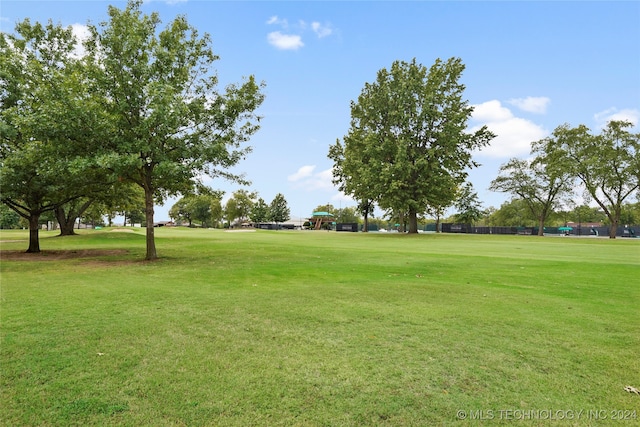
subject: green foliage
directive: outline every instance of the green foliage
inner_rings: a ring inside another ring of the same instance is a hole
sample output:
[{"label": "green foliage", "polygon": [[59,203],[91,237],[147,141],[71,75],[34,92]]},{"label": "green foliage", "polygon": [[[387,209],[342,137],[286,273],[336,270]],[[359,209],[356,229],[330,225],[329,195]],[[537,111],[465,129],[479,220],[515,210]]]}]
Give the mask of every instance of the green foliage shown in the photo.
[{"label": "green foliage", "polygon": [[429,205],[445,207],[451,204],[455,198],[457,187],[465,181],[467,169],[476,166],[471,157],[472,151],[487,145],[494,135],[484,127],[473,133],[467,133],[467,123],[473,109],[463,97],[464,85],[459,82],[465,65],[457,57],[446,61],[438,60],[428,69],[414,60],[410,63],[399,61],[393,63],[390,70],[381,68],[374,83],[366,83],[357,101],[351,103],[351,126],[342,146],[339,140],[329,151],[329,157],[334,160],[334,182],[340,183],[340,189],[361,201],[374,200],[382,209],[408,213],[410,232],[417,233],[417,218]]},{"label": "green foliage", "polygon": [[269,219],[276,223],[281,223],[287,221],[290,217],[290,209],[285,198],[283,194],[278,193],[271,202],[269,206]]},{"label": "green foliage", "polygon": [[269,205],[261,198],[258,199],[253,206],[249,215],[250,218],[253,223],[260,223],[269,221],[270,209]]},{"label": "green foliage", "polygon": [[90,153],[97,139],[94,133],[101,129],[102,114],[95,108],[98,104],[92,91],[88,90],[81,62],[70,55],[76,45],[71,29],[50,23],[44,25],[26,20],[17,24],[14,34],[0,33],[0,137],[0,186],[2,190],[1,201],[29,222],[30,235],[28,252],[39,252],[38,224],[40,216],[82,196],[89,195],[95,188],[102,187],[108,179],[105,173],[96,168]]},{"label": "green foliage", "polygon": [[538,222],[537,218],[533,216],[526,202],[520,199],[512,199],[512,200],[505,202],[487,218],[487,224],[490,226],[537,226]]},{"label": "green foliage", "polygon": [[189,226],[192,226],[194,221],[199,222],[202,227],[209,227],[216,226],[222,217],[221,197],[223,193],[209,192],[205,192],[201,194],[193,194],[185,196],[178,200],[170,209],[169,214],[172,219],[177,222],[187,222]]},{"label": "green foliage", "polygon": [[623,204],[621,211],[620,224],[631,225],[635,225],[640,224],[640,202],[637,202],[633,204]]},{"label": "green foliage", "polygon": [[19,228],[20,224],[20,217],[14,210],[10,209],[6,204],[0,203],[0,229],[12,229]]},{"label": "green foliage", "polygon": [[462,188],[461,192],[454,205],[459,212],[455,215],[456,219],[456,222],[470,224],[474,224],[486,214],[482,208],[482,204],[479,199],[477,193],[473,191],[473,187],[470,183],[466,183]]},{"label": "green foliage", "polygon": [[324,205],[319,205],[310,213],[319,212],[327,212],[331,214],[333,214],[336,210],[336,209],[332,204],[328,203]]},{"label": "green foliage", "polygon": [[224,216],[224,210],[222,206],[221,199],[222,194],[218,195],[211,200],[210,209],[211,216],[212,226],[219,227],[222,220]]},{"label": "green foliage", "polygon": [[241,223],[245,221],[249,218],[257,197],[257,193],[242,189],[234,192],[231,197],[227,202],[225,208],[225,214],[228,221],[232,224],[237,221]]},{"label": "green foliage", "polygon": [[603,211],[596,207],[592,207],[587,205],[581,205],[575,207],[568,213],[568,217],[567,221],[570,221],[578,223],[585,222],[600,222],[605,223],[607,219],[606,215]]},{"label": "green foliage", "polygon": [[262,86],[251,75],[241,84],[229,84],[222,93],[216,89],[218,81],[212,67],[218,58],[211,50],[210,35],[201,35],[181,16],[177,17],[163,29],[159,30],[160,20],[158,14],[142,15],[142,0],[130,0],[124,10],[109,6],[109,21],[97,27],[91,26],[92,37],[87,47],[94,66],[92,78],[98,90],[107,101],[105,107],[113,121],[116,131],[109,140],[100,159],[106,168],[113,170],[119,177],[144,189],[147,220],[147,259],[157,258],[153,229],[153,204],[171,195],[191,193],[201,175],[206,174],[244,183],[242,176],[230,173],[228,169],[234,166],[250,152],[250,147],[243,145],[258,129],[258,117],[253,113],[263,101]]},{"label": "green foliage", "polygon": [[[531,161],[513,158],[499,168],[499,176],[492,181],[489,190],[509,193],[525,203],[530,212],[531,216],[537,219],[538,235],[542,236],[545,224],[555,210],[560,207],[562,203],[567,201],[573,192],[573,180],[570,174],[562,164],[551,158],[542,155]],[[546,142],[541,141],[532,143],[533,155],[538,147]]]},{"label": "green foliage", "polygon": [[340,208],[336,210],[334,214],[337,222],[344,223],[356,223],[360,221],[360,216],[358,211],[356,207],[346,207],[344,208]]},{"label": "green foliage", "polygon": [[128,210],[123,212],[123,214],[125,225],[128,223],[132,227],[136,224],[145,224],[146,218],[144,210],[140,209],[134,209]]},{"label": "green foliage", "polygon": [[630,133],[631,123],[623,121],[610,121],[600,134],[593,134],[584,124],[574,128],[564,125],[556,128],[551,137],[539,142],[535,150],[541,154],[543,164],[562,165],[570,175],[579,179],[589,195],[607,215],[611,225],[611,238],[615,238],[615,230],[620,221],[623,203],[640,189],[640,134]]}]

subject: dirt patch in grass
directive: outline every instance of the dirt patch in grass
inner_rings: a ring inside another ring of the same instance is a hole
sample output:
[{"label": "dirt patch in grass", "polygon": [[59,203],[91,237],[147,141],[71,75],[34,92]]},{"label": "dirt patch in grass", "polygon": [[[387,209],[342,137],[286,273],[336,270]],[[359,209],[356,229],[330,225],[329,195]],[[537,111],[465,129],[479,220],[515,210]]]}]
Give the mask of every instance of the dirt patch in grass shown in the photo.
[{"label": "dirt patch in grass", "polygon": [[[115,228],[110,231],[112,232],[120,232],[133,233],[137,231],[131,228]],[[137,228],[140,229],[142,228]]]},{"label": "dirt patch in grass", "polygon": [[48,250],[37,253],[27,253],[23,251],[14,250],[8,251],[0,251],[0,259],[4,260],[21,261],[55,261],[71,259],[92,258],[106,256],[110,256],[127,254],[129,250],[117,249],[108,250],[94,249],[83,249],[81,250]]}]

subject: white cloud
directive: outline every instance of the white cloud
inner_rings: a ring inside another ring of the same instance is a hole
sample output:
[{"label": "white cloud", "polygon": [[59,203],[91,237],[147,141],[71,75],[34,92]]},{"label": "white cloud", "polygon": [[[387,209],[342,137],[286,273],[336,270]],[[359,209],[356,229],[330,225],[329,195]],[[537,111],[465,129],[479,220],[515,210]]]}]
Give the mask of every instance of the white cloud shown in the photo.
[{"label": "white cloud", "polygon": [[594,119],[596,120],[598,128],[604,128],[608,122],[615,120],[616,121],[627,121],[631,122],[635,126],[639,125],[640,119],[640,110],[634,109],[627,109],[619,110],[616,108],[610,108],[606,110],[595,114]]},{"label": "white cloud", "polygon": [[496,100],[492,100],[484,103],[473,106],[474,110],[472,114],[472,118],[477,121],[484,122],[491,122],[508,120],[514,116],[509,109],[501,105],[500,101]]},{"label": "white cloud", "polygon": [[550,103],[550,99],[546,97],[528,97],[524,98],[517,98],[511,99],[507,101],[509,104],[513,105],[522,110],[531,113],[542,114],[546,113],[547,106]]},{"label": "white cloud", "polygon": [[302,41],[301,36],[297,35],[293,35],[283,34],[279,31],[275,31],[268,34],[267,38],[269,43],[275,47],[282,50],[296,50],[305,45]]},{"label": "white cloud", "polygon": [[295,182],[308,177],[312,175],[314,170],[316,166],[314,165],[306,165],[301,167],[300,167],[297,172],[287,177],[288,181]]},{"label": "white cloud", "polygon": [[331,27],[327,25],[323,25],[318,22],[312,22],[311,26],[313,31],[315,32],[319,39],[330,35],[334,32],[333,31]]},{"label": "white cloud", "polygon": [[269,33],[267,37],[270,44],[279,49],[284,50],[296,50],[304,46],[302,39],[302,35],[308,34],[311,30],[320,39],[332,35],[334,31],[330,24],[322,24],[317,21],[312,21],[310,24],[303,20],[299,20],[292,25],[290,30],[288,21],[273,14],[265,23],[268,25],[276,25],[281,27],[282,31],[276,31]]},{"label": "white cloud", "polygon": [[333,177],[333,173],[332,168],[330,168],[316,174],[313,176],[315,183],[315,188],[320,189],[329,189],[334,188],[332,181]]},{"label": "white cloud", "polygon": [[313,173],[316,167],[314,164],[300,167],[297,172],[287,177],[288,181],[292,182],[295,188],[303,188],[308,191],[321,190],[327,190],[336,189],[332,182],[333,175],[331,168],[319,172]]},{"label": "white cloud", "polygon": [[472,116],[472,120],[479,124],[469,129],[472,133],[485,125],[497,136],[491,141],[489,146],[481,150],[479,154],[489,157],[500,158],[507,158],[526,155],[530,153],[531,142],[539,140],[547,136],[548,132],[540,126],[528,120],[514,116],[512,112],[507,108],[501,105],[500,101],[496,100],[492,100],[475,106]]},{"label": "white cloud", "polygon": [[276,15],[275,15],[271,17],[265,22],[269,25],[278,25],[283,27],[284,28],[288,27],[288,21],[285,19],[281,19]]}]

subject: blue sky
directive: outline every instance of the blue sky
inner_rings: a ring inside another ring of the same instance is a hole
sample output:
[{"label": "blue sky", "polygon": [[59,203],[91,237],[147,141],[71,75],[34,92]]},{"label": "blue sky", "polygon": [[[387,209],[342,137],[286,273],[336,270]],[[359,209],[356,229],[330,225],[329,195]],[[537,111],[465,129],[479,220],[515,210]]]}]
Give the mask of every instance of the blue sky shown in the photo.
[{"label": "blue sky", "polygon": [[[512,157],[528,157],[530,142],[546,137],[558,124],[584,124],[596,131],[612,118],[632,120],[638,133],[640,117],[640,1],[531,1],[405,1],[213,1],[203,0],[167,1],[155,0],[144,3],[144,13],[159,12],[164,26],[177,15],[185,15],[192,26],[212,36],[214,52],[221,57],[215,66],[222,85],[252,74],[266,83],[266,98],[258,113],[264,117],[260,131],[250,140],[254,150],[234,171],[245,172],[252,185],[244,188],[257,192],[268,204],[278,192],[284,194],[294,216],[308,216],[318,204],[332,203],[336,208],[355,205],[331,184],[331,162],[327,157],[328,147],[348,132],[351,100],[356,100],[366,82],[374,82],[377,70],[390,67],[393,61],[415,59],[429,68],[437,58],[460,57],[466,66],[462,81],[466,86],[465,98],[476,108],[469,129],[486,124],[498,135],[490,147],[473,156],[482,166],[472,171],[469,177],[485,206],[498,206],[510,197],[488,191],[489,182],[496,177],[499,166]],[[108,4],[124,8],[125,1],[57,1],[1,0],[0,5],[0,29],[11,33],[16,22],[28,18],[35,21],[75,25],[80,35],[84,24],[106,21]],[[229,194],[242,187],[218,179],[206,183]],[[166,220],[172,200],[156,210],[156,220]]]}]

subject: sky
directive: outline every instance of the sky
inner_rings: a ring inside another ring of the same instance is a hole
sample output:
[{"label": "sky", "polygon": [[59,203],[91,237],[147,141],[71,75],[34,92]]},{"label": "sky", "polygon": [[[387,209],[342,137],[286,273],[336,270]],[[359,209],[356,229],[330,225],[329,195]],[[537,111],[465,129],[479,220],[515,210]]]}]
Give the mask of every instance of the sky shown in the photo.
[{"label": "sky", "polygon": [[[464,97],[474,108],[468,130],[487,125],[497,136],[489,147],[473,154],[481,166],[470,171],[468,176],[484,207],[498,207],[512,197],[487,190],[502,164],[513,157],[528,158],[531,142],[546,138],[558,125],[586,125],[596,133],[610,120],[630,120],[634,125],[633,132],[640,132],[640,1],[263,1],[155,0],[144,2],[143,13],[159,12],[163,27],[182,14],[193,27],[211,36],[213,51],[221,58],[214,64],[222,87],[251,75],[266,84],[264,101],[257,113],[262,117],[260,130],[249,141],[254,151],[232,171],[245,174],[251,185],[242,186],[219,179],[204,179],[206,185],[226,192],[225,199],[240,188],[255,192],[269,204],[278,193],[283,194],[294,217],[309,217],[316,207],[330,203],[337,209],[356,205],[331,183],[333,162],[327,157],[329,146],[347,134],[350,122],[350,103],[356,100],[366,83],[373,82],[379,69],[390,68],[394,61],[416,61],[428,68],[439,58],[459,57],[466,66],[461,82],[466,86]],[[27,18],[44,23],[50,20],[71,27],[81,36],[87,23],[98,24],[106,20],[109,4],[124,9],[126,1],[63,1],[1,0],[0,5],[0,31],[12,32],[16,23]],[[169,220],[168,211],[175,199],[156,207],[155,220]]]}]

